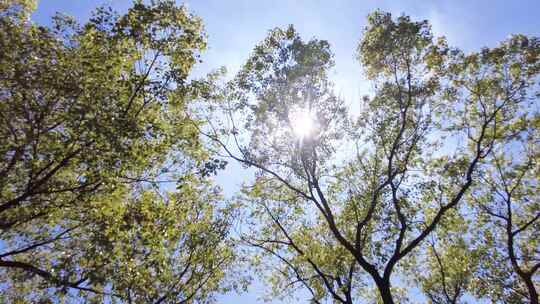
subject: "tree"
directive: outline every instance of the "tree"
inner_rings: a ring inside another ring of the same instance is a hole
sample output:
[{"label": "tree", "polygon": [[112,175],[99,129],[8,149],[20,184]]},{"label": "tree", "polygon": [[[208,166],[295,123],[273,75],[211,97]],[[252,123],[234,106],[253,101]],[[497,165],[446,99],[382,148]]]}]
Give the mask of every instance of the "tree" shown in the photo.
[{"label": "tree", "polygon": [[540,209],[538,194],[538,112],[530,112],[523,115],[521,120],[506,130],[498,131],[512,137],[513,146],[500,147],[492,152],[491,166],[486,169],[482,177],[484,187],[477,189],[473,195],[473,201],[481,219],[478,223],[481,241],[487,245],[489,258],[485,260],[483,270],[478,276],[482,282],[479,294],[488,294],[491,299],[503,299],[508,303],[539,303],[538,295],[540,259],[540,253],[537,236],[540,232]]},{"label": "tree", "polygon": [[[515,36],[494,49],[487,49],[468,55],[448,46],[443,38],[434,39],[427,21],[414,22],[404,15],[394,20],[390,14],[377,11],[369,16],[368,24],[358,48],[358,58],[375,87],[374,96],[363,98],[361,114],[356,118],[349,117],[343,102],[332,93],[332,86],[327,77],[332,65],[332,55],[328,42],[314,39],[304,42],[292,27],[285,30],[276,29],[259,45],[230,85],[230,93],[223,107],[231,127],[212,129],[206,134],[220,144],[227,155],[246,166],[256,169],[256,180],[244,189],[244,200],[253,213],[254,225],[245,237],[247,242],[275,258],[270,266],[277,269],[275,288],[303,286],[312,294],[312,301],[317,303],[328,297],[339,303],[353,303],[359,298],[369,298],[365,288],[374,286],[378,292],[377,302],[395,303],[401,291],[392,285],[401,271],[430,247],[428,242],[448,216],[465,216],[467,199],[491,163],[491,155],[497,147],[511,145],[510,137],[499,130],[510,130],[527,111],[538,76],[538,46],[535,38]],[[459,257],[452,255],[453,245],[448,248],[445,265]]]},{"label": "tree", "polygon": [[[489,129],[486,133],[489,140],[489,146],[478,169],[477,184],[473,184],[471,196],[466,199],[471,202],[471,206],[457,209],[462,220],[453,226],[443,225],[441,233],[458,229],[462,235],[466,235],[468,241],[453,242],[449,249],[461,243],[460,247],[470,255],[461,259],[462,271],[455,265],[447,269],[452,274],[457,274],[461,288],[485,297],[487,289],[492,292],[491,297],[495,301],[536,303],[539,299],[534,293],[534,283],[525,281],[520,283],[515,279],[534,275],[534,268],[527,270],[527,275],[519,276],[520,271],[504,266],[512,263],[512,254],[500,255],[497,251],[501,249],[496,243],[501,242],[509,244],[502,235],[494,238],[491,234],[495,226],[478,228],[485,223],[485,212],[489,213],[499,208],[486,208],[485,204],[496,204],[497,200],[492,195],[497,192],[492,181],[494,168],[500,167],[497,154],[504,153],[514,156],[514,161],[503,166],[513,176],[520,176],[519,167],[534,171],[538,166],[530,160],[537,142],[535,122],[538,116],[536,87],[538,79],[538,39],[516,35],[492,49],[484,48],[480,52],[467,55],[456,49],[449,49],[443,39],[439,41],[435,51],[428,56],[429,62],[434,63],[444,85],[454,111],[465,118],[461,124],[452,127],[456,129],[462,128],[466,130],[469,138],[471,125],[484,121],[488,122]],[[533,207],[536,203],[534,197],[528,197],[532,202],[519,204],[520,214],[532,224],[537,220],[537,213]],[[521,284],[530,286],[528,296],[516,297],[515,288]],[[529,238],[521,239],[521,245],[532,249],[538,246]],[[534,192],[534,185],[517,181],[516,188],[526,187],[528,191]],[[470,216],[471,210],[481,208],[474,218]],[[448,253],[452,259],[459,259],[459,253]],[[469,234],[465,228],[471,223],[475,226]],[[464,105],[454,104],[459,99],[465,100]],[[444,279],[439,278],[439,283],[444,283]],[[506,293],[514,293],[507,298]],[[444,303],[454,303],[456,299]],[[448,266],[440,265],[442,269]],[[467,286],[467,281],[473,283]]]},{"label": "tree", "polygon": [[[0,222],[1,234],[0,257],[0,278],[3,301],[23,303],[84,298],[92,302],[115,301],[130,303],[189,303],[211,299],[212,294],[226,286],[220,283],[234,259],[231,245],[227,237],[233,214],[220,206],[220,191],[207,179],[223,163],[213,160],[199,136],[193,107],[196,96],[208,93],[211,84],[206,80],[188,81],[188,76],[205,46],[205,36],[200,19],[170,1],[151,1],[148,5],[138,0],[123,16],[107,8],[99,8],[87,23],[80,26],[71,17],[56,15],[51,28],[35,25],[28,18],[32,1],[2,1],[0,8],[0,125]],[[176,190],[167,191],[160,184],[168,181],[176,185]]]},{"label": "tree", "polygon": [[530,38],[520,35],[515,35],[496,48],[490,49],[484,48],[481,52],[465,55],[456,49],[445,59],[453,63],[442,67],[443,73],[454,86],[453,91],[457,92],[465,90],[480,107],[478,111],[482,115],[490,109],[499,109],[489,132],[493,143],[478,174],[478,181],[468,198],[469,207],[462,210],[463,218],[475,210],[475,217],[468,216],[468,224],[458,225],[463,233],[463,227],[472,226],[467,247],[480,254],[481,258],[475,261],[477,270],[474,274],[473,283],[468,288],[479,296],[488,296],[494,301],[503,301],[507,303],[538,303],[537,283],[538,245],[534,237],[538,223],[539,214],[537,209],[536,184],[538,134],[537,121],[539,116],[538,109],[537,91],[539,46],[537,38]]},{"label": "tree", "polygon": [[[474,226],[458,213],[454,212],[441,223],[436,232],[429,241],[423,256],[416,257],[415,263],[411,263],[415,283],[419,286],[431,303],[436,304],[450,304],[467,303],[462,299],[465,294],[473,294],[475,291],[477,275],[479,273],[481,261],[489,257],[485,246],[474,246],[473,242],[467,240],[474,235]],[[473,240],[478,239],[473,236]]]},{"label": "tree", "polygon": [[[256,47],[254,53],[230,87],[237,102],[228,104],[227,114],[237,113],[245,124],[241,125],[233,118],[231,130],[215,130],[210,136],[218,141],[217,133],[230,131],[240,150],[241,156],[235,156],[228,146],[223,145],[229,155],[247,165],[266,170],[268,164],[276,164],[279,171],[268,171],[271,177],[261,174],[257,178],[257,183],[244,193],[249,199],[248,206],[254,206],[249,202],[257,202],[257,207],[246,217],[256,224],[249,228],[254,234],[243,239],[284,263],[275,278],[276,288],[296,285],[305,286],[312,295],[313,301],[317,303],[324,299],[329,291],[336,297],[350,298],[351,287],[348,281],[348,267],[355,267],[356,262],[346,254],[333,256],[341,248],[332,238],[327,239],[330,247],[322,246],[318,243],[328,234],[326,227],[294,220],[283,219],[283,215],[292,212],[298,215],[311,215],[299,196],[307,194],[292,183],[306,180],[304,163],[309,154],[300,152],[308,145],[317,149],[323,159],[332,155],[331,146],[326,143],[340,138],[339,126],[347,122],[342,102],[331,92],[331,84],[327,79],[327,71],[333,65],[329,44],[325,41],[314,40],[303,42],[293,27],[284,30],[274,29],[265,41]],[[309,134],[310,130],[298,130],[291,126],[309,123],[306,113],[318,116],[318,129],[329,131],[315,138]],[[249,147],[243,147],[239,142],[244,134],[237,134],[241,128],[250,131]],[[249,93],[254,93],[260,102],[251,104]],[[343,292],[338,287],[334,288],[335,284],[343,284]],[[297,141],[290,141],[297,136],[302,137]],[[320,254],[319,250],[326,251],[326,255]],[[281,176],[291,176],[292,180]],[[276,204],[268,204],[269,199]],[[312,244],[310,239],[317,240]],[[276,278],[286,279],[281,281]]]}]

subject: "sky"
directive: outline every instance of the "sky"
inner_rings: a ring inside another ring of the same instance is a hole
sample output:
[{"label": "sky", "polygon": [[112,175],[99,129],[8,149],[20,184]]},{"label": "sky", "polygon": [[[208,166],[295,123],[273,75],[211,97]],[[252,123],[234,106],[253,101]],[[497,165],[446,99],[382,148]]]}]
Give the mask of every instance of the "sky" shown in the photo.
[{"label": "sky", "polygon": [[[381,9],[396,15],[406,14],[417,20],[429,19],[436,36],[445,36],[451,46],[458,47],[466,51],[475,51],[483,47],[493,47],[513,33],[540,36],[540,0],[496,0],[486,1],[472,0],[436,1],[425,0],[409,1],[359,0],[355,1],[335,0],[288,0],[261,1],[249,0],[196,0],[184,2],[192,12],[203,19],[208,36],[208,49],[203,55],[204,62],[194,70],[194,75],[203,75],[224,65],[227,69],[232,76],[247,58],[256,44],[264,39],[270,29],[293,24],[304,39],[314,38],[328,40],[334,52],[336,65],[330,77],[335,83],[336,92],[353,108],[357,108],[361,97],[371,92],[370,84],[363,78],[361,68],[355,57],[355,51],[366,23],[366,16],[375,9]],[[33,17],[34,22],[47,25],[55,12],[63,12],[83,22],[89,17],[92,9],[102,4],[109,5],[121,11],[130,6],[131,0],[41,0]],[[232,294],[220,296],[217,301],[224,304],[263,303],[260,299],[265,290],[263,283],[257,282],[250,288],[248,293],[240,295]],[[238,165],[230,164],[226,175],[220,175],[217,179],[230,196],[246,177],[246,173]]]}]

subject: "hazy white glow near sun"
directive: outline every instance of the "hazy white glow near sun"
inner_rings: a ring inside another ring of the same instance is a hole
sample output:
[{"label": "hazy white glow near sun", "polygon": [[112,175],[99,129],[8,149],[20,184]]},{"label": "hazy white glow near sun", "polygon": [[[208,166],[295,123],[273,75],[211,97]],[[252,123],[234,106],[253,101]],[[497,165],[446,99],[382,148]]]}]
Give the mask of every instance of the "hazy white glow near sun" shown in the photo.
[{"label": "hazy white glow near sun", "polygon": [[308,111],[304,109],[300,109],[292,113],[290,119],[292,126],[293,131],[296,136],[303,138],[310,136],[313,131],[315,127],[315,123],[312,114]]}]

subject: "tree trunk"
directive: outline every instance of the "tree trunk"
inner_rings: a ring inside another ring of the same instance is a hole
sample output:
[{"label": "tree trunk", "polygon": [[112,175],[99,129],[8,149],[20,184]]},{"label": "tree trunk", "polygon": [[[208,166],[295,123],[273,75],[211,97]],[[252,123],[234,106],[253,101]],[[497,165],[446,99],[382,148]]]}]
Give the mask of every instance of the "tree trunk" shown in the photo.
[{"label": "tree trunk", "polygon": [[525,281],[528,291],[530,298],[531,304],[539,304],[539,297],[538,292],[537,292],[531,277],[530,275]]},{"label": "tree trunk", "polygon": [[390,283],[389,280],[385,280],[383,279],[381,280],[376,280],[376,284],[382,300],[384,304],[395,304],[394,300],[393,300],[391,291],[390,287]]}]

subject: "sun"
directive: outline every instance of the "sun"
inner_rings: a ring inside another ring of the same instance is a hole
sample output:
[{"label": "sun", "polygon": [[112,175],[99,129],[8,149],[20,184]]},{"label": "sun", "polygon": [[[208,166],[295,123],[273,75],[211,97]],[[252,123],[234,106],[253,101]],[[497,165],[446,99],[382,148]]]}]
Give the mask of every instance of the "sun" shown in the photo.
[{"label": "sun", "polygon": [[303,109],[299,109],[292,112],[289,118],[290,120],[292,129],[295,135],[300,138],[305,138],[311,136],[315,128],[315,121],[312,114],[309,110]]}]

